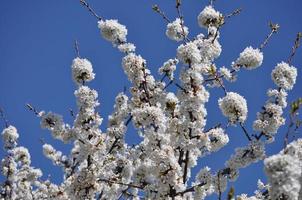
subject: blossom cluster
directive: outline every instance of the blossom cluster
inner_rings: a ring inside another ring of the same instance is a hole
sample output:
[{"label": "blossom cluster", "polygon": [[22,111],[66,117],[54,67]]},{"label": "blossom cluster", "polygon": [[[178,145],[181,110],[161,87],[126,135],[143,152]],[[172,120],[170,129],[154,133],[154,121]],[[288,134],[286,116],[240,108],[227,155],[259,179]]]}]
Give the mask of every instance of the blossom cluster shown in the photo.
[{"label": "blossom cluster", "polygon": [[[224,80],[232,82],[236,80],[236,74],[242,67],[249,70],[258,68],[263,63],[263,54],[259,48],[247,47],[232,64],[231,68],[216,66],[215,62],[222,52],[222,47],[219,42],[221,26],[225,24],[225,16],[211,6],[206,6],[198,16],[198,24],[207,31],[206,35],[201,33],[192,39],[182,17],[168,23],[166,29],[166,37],[179,43],[174,57],[166,60],[157,72],[163,76],[159,81],[153,76],[146,60],[136,52],[135,45],[127,41],[128,28],[114,19],[107,20],[98,18],[98,26],[102,37],[123,53],[121,66],[132,85],[129,89],[130,94],[121,91],[116,97],[113,111],[108,117],[108,124],[105,130],[100,129],[103,119],[97,110],[100,104],[98,100],[98,92],[89,87],[89,82],[95,78],[92,64],[88,59],[78,56],[72,61],[71,68],[72,77],[77,87],[74,93],[78,109],[71,112],[74,119],[72,124],[65,123],[61,115],[51,112],[40,111],[34,112],[40,119],[41,127],[49,130],[54,138],[71,144],[72,148],[69,155],[65,155],[50,144],[43,143],[43,154],[55,165],[61,167],[64,173],[63,182],[59,184],[52,183],[49,179],[44,180],[41,170],[31,167],[30,154],[26,148],[17,146],[19,135],[13,126],[8,126],[3,130],[2,135],[7,156],[2,160],[2,173],[7,179],[0,190],[1,199],[58,199],[62,200],[77,199],[168,199],[185,200],[203,199],[215,193],[220,196],[227,188],[228,181],[235,181],[239,175],[239,170],[265,158],[265,170],[269,179],[269,184],[265,185],[260,180],[254,198],[243,194],[237,197],[238,200],[250,200],[265,199],[264,190],[274,199],[285,198],[296,200],[301,199],[302,146],[301,140],[292,143],[279,154],[266,158],[265,144],[271,141],[285,120],[282,115],[287,103],[287,91],[292,89],[297,77],[297,70],[286,62],[279,63],[272,72],[272,78],[278,89],[268,89],[268,100],[254,122],[253,129],[261,134],[250,137],[243,125],[247,118],[248,108],[246,99],[240,94],[226,90]],[[193,178],[192,170],[201,158],[223,149],[229,142],[227,127],[238,123],[248,138],[248,145],[236,149],[223,168],[215,172],[205,165]],[[227,124],[220,123],[207,129],[207,105],[212,87],[222,88],[225,94],[218,99],[218,105],[222,113],[228,120]],[[140,135],[140,143],[128,145],[125,137],[128,129]],[[177,67],[181,66],[179,79],[174,78]],[[179,89],[174,93],[168,89],[174,85]],[[89,5],[80,1],[92,11]],[[266,137],[264,142],[262,136]]]}]

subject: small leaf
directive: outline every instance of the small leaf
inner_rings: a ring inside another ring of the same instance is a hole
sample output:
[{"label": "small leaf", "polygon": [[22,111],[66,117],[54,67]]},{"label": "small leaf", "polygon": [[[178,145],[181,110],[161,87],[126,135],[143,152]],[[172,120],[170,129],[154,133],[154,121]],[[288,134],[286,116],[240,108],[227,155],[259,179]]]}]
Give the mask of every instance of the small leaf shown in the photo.
[{"label": "small leaf", "polygon": [[235,194],[235,190],[233,186],[232,186],[229,191],[228,194],[227,200],[234,200],[235,198],[234,199]]}]

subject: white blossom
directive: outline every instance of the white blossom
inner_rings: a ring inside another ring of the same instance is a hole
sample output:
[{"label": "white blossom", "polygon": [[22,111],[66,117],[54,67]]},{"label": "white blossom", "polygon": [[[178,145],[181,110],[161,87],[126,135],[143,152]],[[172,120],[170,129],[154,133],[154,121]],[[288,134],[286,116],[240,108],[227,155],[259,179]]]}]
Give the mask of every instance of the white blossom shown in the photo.
[{"label": "white blossom", "polygon": [[229,121],[233,123],[236,123],[237,121],[241,122],[241,123],[245,121],[247,117],[247,112],[248,112],[246,100],[240,95],[236,93],[232,92],[228,92],[226,96],[222,98],[219,99],[218,102],[220,108],[224,116],[228,117]]},{"label": "white blossom", "polygon": [[247,147],[237,148],[236,148],[234,156],[233,154],[230,159],[226,162],[226,166],[232,169],[237,169],[246,167],[252,163],[256,162],[264,158],[265,156],[265,149],[264,144],[260,141],[252,141]]},{"label": "white blossom", "polygon": [[6,128],[2,131],[2,138],[4,143],[4,147],[7,149],[10,149],[16,146],[17,144],[17,140],[19,137],[19,133],[18,135],[17,130],[14,126],[10,126]]},{"label": "white blossom", "polygon": [[204,27],[206,28],[210,26],[214,26],[218,27],[223,24],[224,20],[223,16],[220,12],[215,10],[212,6],[206,6],[201,12],[198,16],[198,23],[200,27]]},{"label": "white blossom", "polygon": [[45,129],[49,129],[52,130],[58,127],[61,127],[63,125],[63,121],[62,116],[51,112],[46,113],[48,114],[43,114],[41,118],[41,127]]},{"label": "white blossom", "polygon": [[203,34],[199,34],[199,36],[198,34],[195,41],[194,39],[194,42],[199,50],[201,58],[204,61],[212,61],[220,56],[221,52],[222,52],[222,48],[220,44],[216,38],[215,41],[213,37],[206,38]]},{"label": "white blossom", "polygon": [[124,53],[128,53],[135,52],[136,48],[134,44],[130,43],[121,43],[123,44],[119,44],[118,47],[119,50]]},{"label": "white blossom", "polygon": [[237,68],[242,66],[243,67],[246,69],[250,70],[254,69],[258,67],[262,64],[263,60],[263,54],[259,49],[255,49],[251,46],[246,48],[240,54],[239,58],[233,64],[234,69],[238,69]]},{"label": "white blossom", "polygon": [[254,130],[265,133],[266,136],[274,135],[278,130],[280,126],[284,125],[285,121],[285,120],[282,116],[283,111],[281,106],[271,103],[267,103],[263,108],[265,109],[261,112],[258,112],[257,115],[257,119],[254,121],[253,126]]},{"label": "white blossom", "polygon": [[284,62],[282,62],[278,64],[277,65],[271,74],[272,79],[277,86],[282,88],[286,90],[291,90],[293,87],[296,81],[297,73],[297,69],[294,67]]},{"label": "white blossom", "polygon": [[26,165],[29,165],[31,162],[31,158],[27,148],[23,147],[17,147],[11,150],[11,151],[14,156],[14,158],[17,162],[21,162]]},{"label": "white blossom", "polygon": [[177,49],[177,58],[184,63],[188,64],[189,63],[199,63],[201,61],[201,57],[200,52],[196,44],[192,42],[190,42],[186,44],[181,44]]},{"label": "white blossom", "polygon": [[[92,64],[87,59],[78,57],[73,60],[71,68],[73,81],[78,85],[74,93],[76,100],[77,110],[70,112],[73,119],[71,126],[64,122],[62,116],[53,112],[37,111],[33,107],[29,107],[41,121],[41,127],[50,131],[53,137],[71,145],[71,152],[67,156],[49,144],[43,144],[44,156],[63,169],[63,182],[56,184],[42,177],[42,171],[31,166],[31,156],[25,147],[17,146],[19,135],[13,126],[6,127],[2,132],[3,143],[6,154],[1,163],[1,170],[4,180],[0,189],[0,199],[26,199],[65,200],[88,199],[121,199],[198,200],[205,199],[214,193],[221,195],[227,188],[228,181],[235,181],[238,177],[241,169],[264,159],[265,171],[268,178],[267,185],[258,180],[258,188],[251,197],[245,194],[237,196],[237,200],[250,200],[285,199],[300,200],[302,196],[302,139],[297,140],[288,145],[279,154],[266,158],[265,145],[272,141],[279,128],[285,121],[282,115],[287,105],[287,90],[292,89],[297,77],[297,69],[284,62],[278,64],[272,73],[272,78],[278,88],[267,90],[268,99],[253,124],[254,130],[261,133],[251,135],[247,145],[236,149],[223,168],[213,172],[206,165],[196,175],[194,167],[199,163],[201,158],[218,151],[228,144],[230,139],[227,133],[228,126],[239,122],[247,136],[248,134],[242,125],[247,119],[248,110],[245,98],[234,92],[226,92],[225,96],[218,100],[218,105],[224,116],[228,118],[228,124],[219,124],[209,129],[205,129],[207,122],[207,104],[210,94],[206,86],[221,87],[225,78],[229,82],[236,81],[236,72],[241,68],[254,69],[262,65],[263,55],[260,49],[247,47],[232,64],[232,71],[213,62],[221,55],[222,47],[219,42],[220,28],[224,23],[225,17],[211,6],[206,6],[198,17],[198,22],[201,27],[207,28],[207,35],[199,34],[191,40],[188,40],[189,29],[183,25],[180,17],[167,25],[166,34],[170,39],[184,42],[177,47],[176,55],[166,61],[158,70],[162,78],[157,80],[148,68],[146,60],[135,52],[135,44],[127,42],[127,29],[116,20],[99,20],[98,25],[101,35],[123,53],[122,67],[130,82],[129,92],[124,91],[117,94],[112,113],[108,115],[108,124],[104,132],[100,126],[103,119],[96,108],[100,105],[97,91],[89,87],[85,84],[94,79]],[[180,60],[183,65],[179,73],[179,80],[175,79],[176,66]],[[128,137],[135,137],[134,132],[140,136],[134,144],[127,143]],[[80,2],[93,14],[100,19],[84,0]],[[156,5],[153,9],[167,19]],[[227,17],[238,13],[236,11]],[[2,118],[7,122],[2,113]]]},{"label": "white blossom", "polygon": [[285,198],[283,199],[299,200],[299,193],[301,186],[299,180],[301,176],[301,160],[298,160],[289,155],[278,154],[265,159],[264,163],[265,165],[265,171],[268,176],[269,182],[271,186],[270,195],[272,199],[280,199]]},{"label": "white blossom", "polygon": [[174,71],[176,70],[176,66],[178,63],[179,62],[178,59],[170,59],[164,63],[162,67],[160,67],[158,71],[159,71],[160,74],[164,74],[171,80],[175,79],[174,78]]},{"label": "white blossom", "polygon": [[183,28],[181,24],[182,23],[181,20],[182,19],[176,18],[176,20],[170,23],[169,22],[167,26],[166,35],[167,35],[169,39],[177,41],[181,41],[185,39],[183,38],[186,38],[188,34],[188,29],[187,27],[183,25]]},{"label": "white blossom", "polygon": [[91,65],[90,61],[84,58],[84,59],[78,57],[74,59],[72,63],[72,75],[74,82],[80,85],[84,83],[84,82],[88,82],[94,79],[95,75],[93,72],[92,63]]},{"label": "white blossom", "polygon": [[217,151],[224,146],[229,142],[229,138],[227,134],[224,133],[224,129],[220,128],[214,128],[207,132],[206,134],[209,138],[210,140],[210,151]]},{"label": "white blossom", "polygon": [[225,67],[221,67],[220,69],[219,67],[219,71],[222,76],[228,81],[232,82],[236,81],[236,76],[233,75],[230,70]]},{"label": "white blossom", "polygon": [[117,20],[112,20],[106,20],[105,21],[101,20],[98,22],[98,27],[100,28],[101,32],[101,34],[105,39],[114,43],[121,43],[126,42],[127,30],[125,26],[120,24]]},{"label": "white blossom", "polygon": [[137,84],[144,80],[144,74],[143,72],[144,66],[146,62],[142,57],[133,53],[131,53],[129,54],[123,58],[122,64],[123,68],[129,79],[131,81]]},{"label": "white blossom", "polygon": [[271,98],[266,102],[269,103],[274,103],[282,107],[283,108],[285,108],[287,105],[287,95],[288,95],[286,91],[283,89],[278,90],[276,89],[269,89],[267,92],[267,96]]}]

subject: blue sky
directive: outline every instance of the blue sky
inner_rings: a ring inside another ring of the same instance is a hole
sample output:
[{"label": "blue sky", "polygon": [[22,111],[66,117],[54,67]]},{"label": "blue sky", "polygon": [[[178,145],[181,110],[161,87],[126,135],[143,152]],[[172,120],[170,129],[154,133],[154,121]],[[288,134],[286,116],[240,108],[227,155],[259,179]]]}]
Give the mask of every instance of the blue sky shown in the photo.
[{"label": "blue sky", "polygon": [[[18,128],[20,135],[20,145],[28,147],[32,157],[33,165],[43,169],[45,175],[51,174],[52,180],[58,183],[62,178],[61,169],[53,166],[42,154],[42,144],[38,139],[42,138],[62,151],[66,152],[70,147],[52,139],[48,132],[40,129],[39,121],[34,115],[26,109],[25,104],[30,103],[40,110],[52,111],[63,115],[66,122],[73,122],[68,109],[77,110],[73,93],[76,87],[71,79],[71,61],[75,56],[73,42],[76,38],[79,42],[81,56],[89,59],[93,63],[96,79],[89,85],[99,92],[100,104],[99,110],[104,118],[103,131],[107,124],[107,116],[112,112],[114,97],[125,87],[130,85],[121,67],[122,54],[108,42],[101,38],[97,25],[97,21],[81,6],[77,0],[61,0],[43,1],[33,0],[23,1],[11,0],[1,2],[0,11],[0,92],[0,105],[4,110],[9,121]],[[256,70],[250,71],[242,70],[239,74],[238,81],[233,84],[226,84],[228,90],[237,92],[246,97],[249,109],[249,115],[246,125],[251,133],[251,126],[257,112],[266,101],[266,90],[274,86],[270,78],[270,73],[276,63],[287,59],[297,32],[302,30],[302,14],[300,9],[302,5],[301,0],[246,0],[228,1],[216,0],[214,7],[223,13],[227,14],[239,7],[243,9],[242,13],[238,16],[231,18],[222,29],[220,39],[223,49],[221,56],[216,62],[217,66],[229,66],[246,46],[258,47],[269,31],[268,22],[272,21],[280,24],[281,28],[278,34],[273,37],[264,51],[264,61],[262,66]],[[166,22],[150,8],[154,4],[158,4],[172,20],[176,17],[175,0],[108,0],[104,1],[90,0],[90,4],[94,7],[98,14],[107,19],[117,19],[128,28],[128,40],[136,44],[138,53],[142,55],[147,61],[147,65],[157,78],[157,70],[165,60],[175,57],[178,44],[168,39],[165,35]],[[247,142],[240,128],[230,128],[228,132],[231,142],[219,152],[200,160],[197,168],[193,169],[193,175],[197,172],[199,167],[208,165],[214,170],[222,168],[226,159],[230,156],[235,146],[245,146]],[[231,183],[235,188],[237,194],[244,192],[251,194],[256,188],[257,178],[264,178],[263,166],[260,162],[240,171],[240,176],[236,183]],[[206,31],[197,26],[197,15],[209,1],[192,0],[183,2],[182,8],[185,18],[185,24],[189,27],[190,37]],[[223,95],[222,90],[211,89],[210,101],[207,105],[208,113],[208,128],[219,122],[226,122],[217,107],[217,99]],[[293,63],[298,69],[297,85],[289,95],[289,102],[301,96],[302,80],[301,76],[302,50],[299,49]],[[286,128],[281,128],[275,143],[268,146],[267,151],[268,155],[277,152],[281,149]],[[132,145],[138,138],[132,129],[127,135],[127,139]],[[3,150],[1,149],[0,156],[3,157]]]}]

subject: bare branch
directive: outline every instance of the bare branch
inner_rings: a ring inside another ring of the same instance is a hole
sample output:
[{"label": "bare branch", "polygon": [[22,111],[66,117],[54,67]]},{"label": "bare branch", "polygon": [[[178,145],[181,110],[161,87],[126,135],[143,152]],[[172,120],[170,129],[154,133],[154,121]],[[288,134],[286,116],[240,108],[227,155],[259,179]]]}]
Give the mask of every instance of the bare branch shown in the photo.
[{"label": "bare branch", "polygon": [[2,108],[0,106],[0,116],[2,119],[6,128],[10,127],[9,126],[9,123],[6,117]]},{"label": "bare branch", "polygon": [[277,33],[280,27],[279,24],[275,23],[277,24],[273,24],[271,21],[269,24],[269,26],[271,30],[271,31],[266,37],[266,38],[262,44],[261,44],[259,49],[262,50],[268,43],[270,39],[273,35],[273,34]]},{"label": "bare branch", "polygon": [[29,110],[33,112],[34,112],[35,115],[39,116],[39,111],[37,111],[37,109],[30,104],[28,102],[26,105]]},{"label": "bare branch", "polygon": [[162,16],[164,20],[168,23],[172,22],[171,21],[165,14],[162,10],[161,12],[161,10],[157,4],[156,4],[152,6],[152,9],[161,16]]},{"label": "bare branch", "polygon": [[96,13],[85,0],[80,0],[81,5],[82,5],[87,8],[90,13],[96,18],[98,19],[96,20],[103,20],[103,18],[96,14]]},{"label": "bare branch", "polygon": [[296,53],[296,50],[299,48],[302,36],[302,32],[298,32],[295,40],[294,45],[292,48],[292,51],[290,56],[289,57],[287,62],[289,63],[287,64],[291,64],[292,60]]},{"label": "bare branch", "polygon": [[76,56],[80,58],[79,45],[77,40],[75,40],[74,43],[74,45]]},{"label": "bare branch", "polygon": [[249,141],[253,141],[252,140],[247,131],[243,124],[243,123],[240,122],[239,124],[243,131],[245,135]]}]

